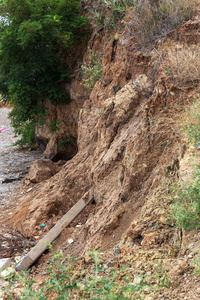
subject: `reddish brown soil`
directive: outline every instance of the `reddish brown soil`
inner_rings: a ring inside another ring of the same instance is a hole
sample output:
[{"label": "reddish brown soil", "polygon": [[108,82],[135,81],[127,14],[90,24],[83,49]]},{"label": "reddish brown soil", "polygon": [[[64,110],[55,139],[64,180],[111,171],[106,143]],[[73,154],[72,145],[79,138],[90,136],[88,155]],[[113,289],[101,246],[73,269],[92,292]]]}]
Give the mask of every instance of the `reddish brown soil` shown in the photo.
[{"label": "reddish brown soil", "polygon": [[[165,72],[170,56],[187,42],[187,45],[199,43],[200,18],[198,14],[194,19],[181,25],[155,46],[157,50],[149,50],[145,52],[133,51],[133,39],[127,28],[121,30],[116,43],[104,37],[103,51],[104,55],[104,71],[103,76],[93,89],[89,99],[85,101],[79,115],[78,130],[78,153],[69,161],[65,164],[61,171],[48,180],[41,183],[23,187],[23,197],[17,197],[18,207],[12,211],[12,217],[4,219],[4,225],[13,225],[20,230],[21,226],[29,237],[37,236],[42,237],[45,233],[40,225],[45,221],[51,221],[52,225],[59,219],[93,186],[95,191],[94,196],[95,204],[90,204],[87,209],[61,234],[53,248],[62,248],[65,255],[69,254],[74,256],[85,255],[85,260],[88,260],[88,251],[94,248],[106,250],[106,255],[113,260],[113,247],[118,244],[121,250],[118,260],[118,267],[123,263],[131,266],[135,272],[156,272],[155,264],[161,254],[160,258],[167,266],[166,271],[172,282],[169,290],[164,288],[152,294],[149,299],[199,299],[199,280],[193,273],[192,260],[197,254],[199,248],[198,233],[192,232],[185,234],[170,223],[169,217],[171,200],[169,196],[169,185],[179,179],[187,181],[191,176],[191,172],[188,177],[185,170],[191,167],[190,161],[186,159],[188,153],[192,153],[198,158],[198,151],[191,149],[181,129],[185,116],[185,108],[190,107],[199,91],[198,81],[190,88],[185,84],[180,88],[175,85],[173,76]],[[37,270],[43,269],[43,264],[49,257],[45,254],[37,263]],[[94,42],[94,49],[98,49],[98,44],[103,42],[99,36]],[[72,245],[67,242],[70,237],[73,241]]]}]

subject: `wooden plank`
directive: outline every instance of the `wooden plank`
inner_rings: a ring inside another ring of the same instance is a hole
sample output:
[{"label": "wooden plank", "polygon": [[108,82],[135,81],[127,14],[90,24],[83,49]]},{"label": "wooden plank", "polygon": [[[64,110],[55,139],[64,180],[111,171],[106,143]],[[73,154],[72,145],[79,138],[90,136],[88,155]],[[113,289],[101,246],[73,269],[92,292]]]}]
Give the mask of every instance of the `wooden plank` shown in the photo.
[{"label": "wooden plank", "polygon": [[92,187],[88,192],[86,192],[82,198],[65,214],[49,232],[39,241],[35,247],[33,247],[16,267],[15,269],[18,271],[23,271],[29,268],[42,254],[47,248],[49,243],[51,243],[61,234],[62,230],[68,226],[83,210],[93,199],[94,195],[94,191]]}]

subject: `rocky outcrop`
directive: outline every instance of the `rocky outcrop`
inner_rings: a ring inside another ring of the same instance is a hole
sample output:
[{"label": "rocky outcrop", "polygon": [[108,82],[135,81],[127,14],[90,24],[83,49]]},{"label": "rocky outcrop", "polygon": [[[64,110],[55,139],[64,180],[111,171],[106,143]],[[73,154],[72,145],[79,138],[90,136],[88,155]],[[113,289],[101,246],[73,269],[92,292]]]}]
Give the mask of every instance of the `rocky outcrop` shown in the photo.
[{"label": "rocky outcrop", "polygon": [[65,163],[65,161],[59,161],[56,163],[52,162],[52,160],[48,159],[39,159],[34,162],[29,171],[29,173],[26,177],[24,181],[25,184],[34,183],[38,183],[48,179],[54,175],[61,170],[62,167]]}]

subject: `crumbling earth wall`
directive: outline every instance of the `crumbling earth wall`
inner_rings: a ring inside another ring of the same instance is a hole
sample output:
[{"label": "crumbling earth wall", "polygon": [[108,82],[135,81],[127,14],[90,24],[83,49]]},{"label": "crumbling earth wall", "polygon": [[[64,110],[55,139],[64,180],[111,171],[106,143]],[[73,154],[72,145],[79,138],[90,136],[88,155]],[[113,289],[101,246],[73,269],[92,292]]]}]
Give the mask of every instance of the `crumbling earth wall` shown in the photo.
[{"label": "crumbling earth wall", "polygon": [[[188,43],[196,43],[200,25],[198,19],[179,26],[175,32],[158,43],[156,49],[143,52],[133,49],[133,38],[130,34],[128,24],[113,41],[105,38],[103,46],[104,72],[100,81],[96,83],[89,99],[85,101],[79,113],[78,126],[78,153],[63,166],[61,170],[52,177],[44,182],[33,185],[31,190],[21,197],[21,202],[10,220],[16,227],[22,225],[25,230],[37,234],[43,221],[59,218],[65,213],[93,186],[95,204],[91,204],[83,215],[79,217],[82,227],[74,227],[71,232],[74,242],[65,249],[70,253],[77,252],[79,254],[92,248],[109,248],[115,245],[122,237],[133,221],[139,219],[141,209],[163,180],[175,180],[179,175],[179,164],[187,148],[187,144],[180,130],[186,106],[197,92],[197,88],[189,89],[180,89],[174,86],[173,79],[165,70],[169,58],[188,36],[188,28],[191,28]],[[94,40],[94,50],[102,42],[101,36]]]}]

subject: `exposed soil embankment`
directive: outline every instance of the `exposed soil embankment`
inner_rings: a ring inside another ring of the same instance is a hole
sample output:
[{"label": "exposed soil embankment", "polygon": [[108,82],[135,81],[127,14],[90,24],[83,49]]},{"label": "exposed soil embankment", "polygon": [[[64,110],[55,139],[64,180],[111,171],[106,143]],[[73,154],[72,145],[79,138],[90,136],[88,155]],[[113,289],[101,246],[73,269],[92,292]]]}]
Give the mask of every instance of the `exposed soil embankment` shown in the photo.
[{"label": "exposed soil embankment", "polygon": [[[185,87],[181,88],[174,84],[174,79],[166,70],[170,57],[184,46],[182,40],[187,37],[188,28],[191,28],[190,37],[187,43],[197,43],[199,26],[199,21],[197,19],[178,27],[176,33],[166,38],[151,51],[141,52],[133,50],[132,41],[128,26],[118,35],[117,44],[115,42],[115,56],[108,60],[108,56],[112,54],[113,43],[109,40],[104,41],[104,73],[102,79],[95,85],[89,100],[85,101],[84,105],[79,114],[78,129],[78,154],[65,164],[61,171],[51,178],[38,185],[34,185],[31,192],[20,199],[21,203],[13,215],[12,220],[17,227],[21,223],[25,229],[35,233],[41,232],[40,224],[46,220],[51,221],[59,218],[71,208],[90,187],[94,187],[95,204],[89,206],[86,211],[76,222],[81,221],[82,226],[77,228],[72,227],[74,243],[66,248],[69,253],[75,253],[79,254],[92,248],[109,248],[118,243],[132,222],[138,219],[143,206],[159,186],[163,180],[172,181],[179,176],[179,166],[187,147],[186,143],[180,129],[185,111],[185,106],[191,102],[198,91],[194,82],[193,89]],[[109,85],[105,84],[108,78],[112,78]]]},{"label": "exposed soil embankment", "polygon": [[[94,200],[80,216],[63,233],[55,245],[63,248],[65,254],[78,255],[85,253],[93,248],[110,249],[119,243],[121,253],[118,258],[118,264],[128,263],[138,272],[144,274],[155,271],[155,262],[162,258],[166,265],[166,269],[173,282],[181,282],[183,274],[191,272],[190,260],[195,254],[190,254],[194,245],[199,246],[196,242],[198,235],[191,235],[192,246],[187,235],[173,225],[169,217],[169,210],[172,200],[168,196],[170,184],[180,179],[187,180],[187,173],[191,163],[187,158],[189,153],[198,157],[198,151],[194,148],[190,149],[181,129],[185,115],[185,108],[190,106],[199,91],[198,80],[178,82],[178,77],[169,72],[169,62],[186,47],[195,46],[200,42],[200,20],[198,16],[192,21],[186,22],[160,41],[151,50],[139,51],[134,48],[134,39],[131,33],[129,23],[130,19],[127,14],[124,28],[112,39],[101,31],[98,36],[92,39],[93,50],[102,49],[104,71],[101,80],[97,82],[89,98],[83,101],[78,93],[79,103],[76,107],[76,121],[74,127],[78,126],[77,154],[63,165],[59,163],[57,171],[51,171],[51,178],[38,183],[30,183],[30,173],[22,195],[18,195],[18,206],[6,222],[24,230],[29,235],[40,237],[78,201],[90,188],[94,187]],[[166,291],[166,299],[198,299],[198,295],[185,289],[180,298],[174,293],[173,297]],[[81,78],[75,77],[71,92],[75,95],[80,83],[74,84]],[[191,280],[185,275],[185,283],[194,288]],[[50,140],[53,147],[58,144],[55,136]],[[55,110],[55,114],[62,111],[64,120],[63,106]],[[74,242],[67,243],[69,236]],[[40,162],[35,164],[39,170]],[[40,226],[46,224],[44,231]],[[85,89],[84,97],[88,96]],[[34,174],[34,168],[30,171]],[[175,260],[176,266],[172,265]],[[188,298],[184,298],[187,293]]]},{"label": "exposed soil embankment", "polygon": [[[157,44],[156,48],[142,52],[134,49],[129,24],[130,19],[127,15],[127,24],[113,40],[99,35],[93,42],[93,49],[97,49],[99,45],[103,43],[104,72],[102,78],[95,86],[88,100],[84,102],[83,108],[79,111],[78,128],[78,153],[62,167],[60,171],[52,177],[38,184],[32,185],[32,191],[19,198],[20,203],[10,220],[16,227],[23,226],[24,230],[36,235],[42,234],[40,224],[46,221],[54,222],[65,213],[93,186],[95,204],[91,204],[87,209],[66,232],[71,234],[75,242],[71,245],[66,247],[66,252],[79,254],[92,248],[110,248],[119,242],[131,223],[139,218],[141,209],[163,181],[172,181],[178,178],[180,162],[188,148],[180,129],[185,112],[185,106],[191,102],[198,91],[198,87],[194,81],[192,87],[177,86],[172,75],[166,69],[172,56],[183,48],[186,40],[188,46],[198,43],[200,26],[198,18],[180,26],[167,37]],[[76,222],[81,222],[82,226],[75,227]],[[190,28],[190,35],[188,38],[188,28]],[[173,233],[169,238],[173,237]]]}]

